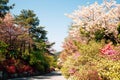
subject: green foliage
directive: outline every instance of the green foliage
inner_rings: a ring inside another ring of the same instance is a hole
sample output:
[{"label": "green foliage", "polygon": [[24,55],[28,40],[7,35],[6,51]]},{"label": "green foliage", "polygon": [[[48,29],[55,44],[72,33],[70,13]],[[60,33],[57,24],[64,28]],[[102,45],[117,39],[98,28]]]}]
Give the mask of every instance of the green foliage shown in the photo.
[{"label": "green foliage", "polygon": [[7,52],[6,48],[7,50],[8,45],[2,41],[0,41],[0,61],[3,61],[5,58],[5,53]]},{"label": "green foliage", "polygon": [[50,66],[51,67],[55,67],[53,68],[57,67],[57,63],[54,56],[46,55],[45,58],[47,62]]},{"label": "green foliage", "polygon": [[23,57],[27,59],[31,65],[35,66],[37,70],[38,69],[39,71],[43,71],[43,72],[50,68],[53,64],[53,58],[50,56],[48,55],[47,57],[45,53],[49,54],[52,53],[48,50],[50,49],[52,45],[47,43],[48,41],[47,36],[46,38],[47,32],[47,31],[43,29],[45,28],[41,26],[39,27],[38,28],[39,22],[38,16],[37,18],[36,15],[32,10],[22,10],[20,15],[15,16],[15,19],[17,23],[22,25],[26,28],[28,29],[30,38],[32,39],[32,43],[28,51],[29,53],[29,55],[27,55],[23,54]]},{"label": "green foliage", "polygon": [[45,72],[45,69],[43,64],[37,63],[35,66],[36,69],[41,72]]},{"label": "green foliage", "polygon": [[7,13],[8,13],[10,9],[11,9],[16,5],[14,4],[13,4],[10,6],[7,5],[9,1],[10,0],[0,0],[0,17],[3,18],[6,14]]},{"label": "green foliage", "polygon": [[43,52],[42,54],[40,51],[35,51],[31,53],[30,56],[30,64],[33,65],[39,63],[44,63],[45,59],[44,58]]},{"label": "green foliage", "polygon": [[40,53],[40,51],[35,51],[31,54],[30,55],[30,64],[34,66],[36,66],[34,67],[40,71],[43,71],[44,72],[48,70],[50,69],[48,68],[56,67],[56,62],[54,58],[54,57],[44,53]]},{"label": "green foliage", "polygon": [[[82,37],[80,38],[85,37],[86,37],[85,40],[87,37],[88,41],[87,39],[88,43],[90,40],[94,40],[98,41],[105,40],[106,43],[113,42],[113,44],[115,44],[120,43],[120,41],[119,34],[120,34],[119,31],[120,33],[119,29],[120,31],[119,26],[118,27],[118,28],[114,30],[115,32],[110,32],[105,28],[100,28],[100,30],[98,26],[94,26],[94,27],[98,27],[98,29],[94,28],[91,28],[90,31],[88,31],[84,28],[80,28],[80,34],[79,32],[80,36],[78,37]],[[117,25],[115,26],[116,28],[117,26]],[[112,27],[113,27],[113,26],[112,25]],[[115,31],[115,30],[116,30],[117,31]],[[116,36],[117,36],[117,37],[116,38]]]},{"label": "green foliage", "polygon": [[15,15],[15,21],[19,24],[20,24],[29,28],[33,28],[39,25],[39,20],[37,16],[36,18],[36,14],[31,10],[25,10],[23,9],[19,15]]},{"label": "green foliage", "polygon": [[86,31],[83,27],[80,27],[80,33],[78,33],[82,35],[80,36],[90,37],[90,34],[89,36],[90,32]]},{"label": "green foliage", "polygon": [[118,33],[118,38],[120,41],[120,24],[119,24],[117,29]]},{"label": "green foliage", "polygon": [[43,27],[37,27],[31,30],[32,34],[32,37],[35,42],[40,42],[40,40],[45,41],[47,40],[46,34],[47,36],[47,31],[43,29],[45,28]]},{"label": "green foliage", "polygon": [[120,23],[117,28],[118,34],[120,34]]},{"label": "green foliage", "polygon": [[[39,50],[42,52],[40,53],[45,53],[46,52],[48,47],[47,48],[48,44],[46,43],[48,40],[46,36],[47,35],[47,31],[43,29],[45,28],[41,26],[39,27],[38,28],[39,22],[38,16],[37,18],[36,15],[32,10],[22,10],[20,14],[15,16],[15,20],[17,24],[21,24],[23,27],[28,29],[29,33],[28,33],[30,38],[32,39],[33,43],[32,44],[29,42],[30,45],[29,46],[29,51],[33,51],[31,50],[32,48],[34,53],[34,50]],[[31,44],[33,46],[30,46]]]},{"label": "green foliage", "polygon": [[104,29],[100,30],[99,30],[95,32],[95,37],[96,41],[100,41],[104,38],[105,32],[104,34]]},{"label": "green foliage", "polygon": [[99,74],[103,80],[119,80],[120,78],[120,70],[119,72],[120,68],[120,59],[119,61],[115,61],[107,59],[100,59],[99,64],[97,61],[97,66],[96,67],[98,71]]},{"label": "green foliage", "polygon": [[88,44],[84,44],[77,42],[75,43],[78,48],[78,50],[79,50],[81,55],[91,57],[96,58],[96,55],[97,57],[99,53],[99,49],[104,45],[104,41],[103,40],[100,44],[98,41],[98,43],[94,41],[90,41]]},{"label": "green foliage", "polygon": [[7,44],[2,41],[0,41],[0,53],[5,53],[8,46]]}]

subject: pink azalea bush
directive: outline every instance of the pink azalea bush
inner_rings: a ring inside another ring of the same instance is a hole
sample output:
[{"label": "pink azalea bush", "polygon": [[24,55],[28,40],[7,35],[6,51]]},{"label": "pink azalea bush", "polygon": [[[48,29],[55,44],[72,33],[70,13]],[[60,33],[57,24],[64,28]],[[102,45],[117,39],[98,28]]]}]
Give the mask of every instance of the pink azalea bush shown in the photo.
[{"label": "pink azalea bush", "polygon": [[106,45],[100,50],[102,57],[105,57],[109,59],[116,60],[120,60],[120,49],[119,51],[120,46],[114,46],[110,43]]},{"label": "pink azalea bush", "polygon": [[109,44],[108,44],[103,48],[101,49],[101,53],[104,55],[112,55],[116,54],[116,52],[113,48],[110,42]]}]

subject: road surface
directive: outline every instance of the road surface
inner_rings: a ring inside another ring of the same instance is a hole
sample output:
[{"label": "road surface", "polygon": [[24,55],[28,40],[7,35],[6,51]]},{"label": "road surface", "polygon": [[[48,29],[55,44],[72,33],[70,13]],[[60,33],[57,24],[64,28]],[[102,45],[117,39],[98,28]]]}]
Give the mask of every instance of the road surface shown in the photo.
[{"label": "road surface", "polygon": [[67,80],[60,74],[62,73],[58,72],[54,71],[56,72],[51,72],[51,73],[39,76],[26,77],[22,78],[8,79],[11,80]]}]

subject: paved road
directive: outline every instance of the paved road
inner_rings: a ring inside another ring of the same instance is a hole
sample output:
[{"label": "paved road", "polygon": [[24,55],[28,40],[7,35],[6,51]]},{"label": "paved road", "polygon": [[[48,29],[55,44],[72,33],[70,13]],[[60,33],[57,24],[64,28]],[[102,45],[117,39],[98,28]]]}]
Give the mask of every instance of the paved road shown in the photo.
[{"label": "paved road", "polygon": [[27,77],[24,78],[20,78],[10,79],[8,80],[66,80],[61,74],[60,72],[54,72],[41,76],[37,76],[29,77],[25,78]]}]

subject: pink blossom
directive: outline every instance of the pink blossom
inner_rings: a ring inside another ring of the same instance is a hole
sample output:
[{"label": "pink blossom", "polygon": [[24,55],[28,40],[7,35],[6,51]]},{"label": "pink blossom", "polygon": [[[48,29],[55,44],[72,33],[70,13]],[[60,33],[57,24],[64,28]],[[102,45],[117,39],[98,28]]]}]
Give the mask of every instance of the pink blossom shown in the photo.
[{"label": "pink blossom", "polygon": [[115,50],[107,50],[106,53],[108,55],[112,55],[116,53]]},{"label": "pink blossom", "polygon": [[79,54],[78,52],[74,54],[74,59],[78,58],[80,56],[80,52]]},{"label": "pink blossom", "polygon": [[102,50],[101,48],[101,53],[105,55],[111,55],[116,54],[116,52],[112,47],[110,42],[108,45],[106,45]]},{"label": "pink blossom", "polygon": [[74,74],[76,71],[76,69],[75,68],[71,68],[69,71],[70,74]]}]

